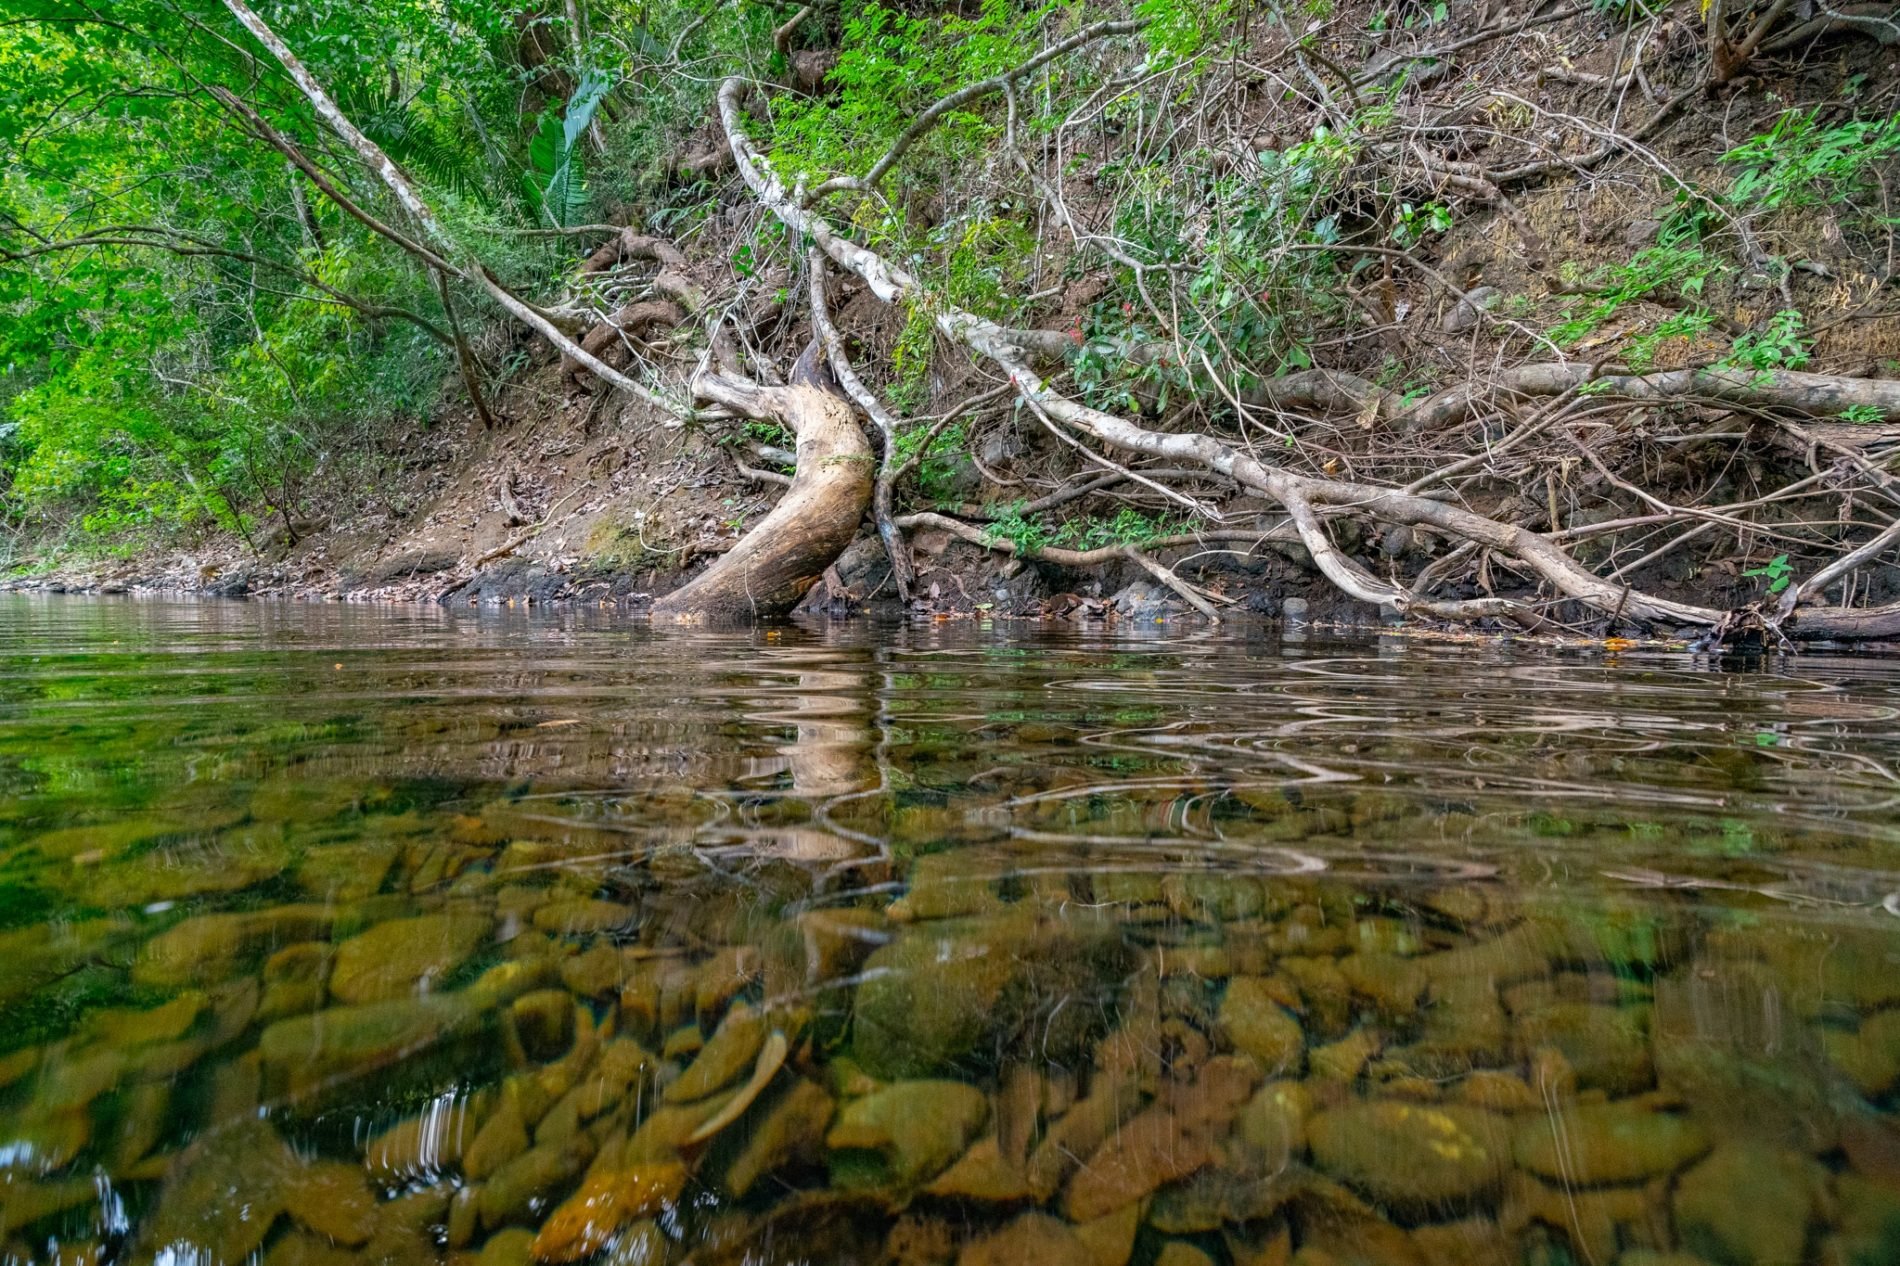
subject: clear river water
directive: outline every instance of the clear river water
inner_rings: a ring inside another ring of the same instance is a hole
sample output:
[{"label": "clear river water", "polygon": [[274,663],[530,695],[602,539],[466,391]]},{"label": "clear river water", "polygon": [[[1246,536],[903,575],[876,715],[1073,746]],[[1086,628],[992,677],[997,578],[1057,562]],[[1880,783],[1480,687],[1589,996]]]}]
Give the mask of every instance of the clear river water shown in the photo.
[{"label": "clear river water", "polygon": [[1129,634],[937,625],[689,633],[653,631],[607,615],[6,597],[0,617],[0,1262],[227,1264],[866,1263],[954,1266],[1887,1266],[1900,1245],[1900,661],[1818,655],[1732,662],[1657,652],[1580,653],[1488,644],[1155,629]]}]

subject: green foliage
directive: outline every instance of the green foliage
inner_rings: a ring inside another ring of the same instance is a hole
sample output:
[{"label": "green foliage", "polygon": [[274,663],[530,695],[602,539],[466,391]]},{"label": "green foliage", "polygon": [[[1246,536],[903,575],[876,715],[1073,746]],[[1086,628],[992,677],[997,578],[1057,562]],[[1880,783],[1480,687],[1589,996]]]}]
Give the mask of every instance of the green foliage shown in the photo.
[{"label": "green foliage", "polygon": [[543,111],[528,150],[528,171],[523,173],[522,183],[532,208],[554,227],[567,227],[581,221],[587,196],[584,160],[579,143],[613,81],[603,71],[589,71],[558,117],[553,107]]},{"label": "green foliage", "polygon": [[1214,0],[1210,3],[1196,3],[1192,0],[1139,0],[1135,12],[1148,23],[1142,33],[1151,50],[1162,60],[1186,61],[1197,56],[1216,40],[1217,33],[1226,29],[1232,16],[1233,0]]},{"label": "green foliage", "polygon": [[1038,519],[1026,517],[1023,512],[1026,502],[1016,501],[998,509],[995,517],[984,532],[986,542],[992,544],[1007,542],[1019,553],[1032,553],[1054,543],[1054,537]]},{"label": "green foliage", "polygon": [[965,452],[970,441],[970,428],[966,422],[956,420],[931,436],[928,427],[918,426],[898,432],[896,448],[899,461],[907,461],[914,457],[918,459],[916,475],[919,492],[929,504],[942,504],[952,500],[955,489],[955,479],[969,465]]},{"label": "green foliage", "polygon": [[1810,361],[1809,345],[1802,335],[1805,320],[1799,310],[1785,309],[1776,313],[1762,330],[1747,332],[1735,339],[1728,354],[1718,364],[1718,368],[1753,370],[1760,377],[1782,370],[1798,370]]},{"label": "green foliage", "polygon": [[1838,416],[1841,421],[1857,424],[1871,424],[1881,422],[1885,415],[1878,406],[1862,404],[1850,406],[1842,410]]},{"label": "green foliage", "polygon": [[1721,160],[1739,169],[1726,197],[1735,206],[1766,211],[1843,202],[1865,188],[1876,165],[1900,153],[1900,116],[1877,120],[1856,120],[1832,126],[1822,125],[1820,107],[1807,111],[1791,110],[1781,115],[1769,132],[1752,138],[1723,155]]},{"label": "green foliage", "polygon": [[1650,331],[1632,339],[1624,350],[1623,359],[1630,369],[1638,373],[1644,373],[1654,367],[1657,354],[1662,344],[1679,339],[1692,339],[1703,335],[1714,326],[1714,318],[1703,310],[1671,314]]},{"label": "green foliage", "polygon": [[908,308],[906,322],[892,351],[893,381],[887,392],[890,402],[901,411],[914,412],[927,402],[929,394],[929,373],[935,350],[935,326],[933,317],[923,302],[913,301]]},{"label": "green foliage", "polygon": [[[995,75],[1022,62],[1035,50],[1034,36],[1055,9],[1053,4],[1020,9],[1006,0],[984,0],[974,17],[909,13],[872,1],[860,8],[846,7],[839,59],[827,78],[831,95],[775,104],[773,158],[783,174],[794,180],[801,172],[862,174],[927,104],[959,87]],[[947,114],[905,161],[916,164],[973,152],[994,134],[996,127],[974,108]]]},{"label": "green foliage", "polygon": [[1402,249],[1411,248],[1430,234],[1448,232],[1452,225],[1452,219],[1449,209],[1441,203],[1435,202],[1416,207],[1410,202],[1401,203],[1391,233],[1392,241]]},{"label": "green foliage", "polygon": [[[371,174],[330,160],[336,142],[282,77],[258,76],[255,44],[217,0],[119,0],[104,9],[67,0],[16,0],[0,30],[0,252],[56,244],[108,226],[143,225],[155,240],[188,233],[202,252],[188,257],[123,242],[39,253],[0,270],[0,517],[64,531],[84,549],[117,549],[168,534],[235,529],[262,546],[286,521],[353,508],[393,509],[400,448],[434,409],[451,358],[412,322],[368,317],[321,294],[314,281],[344,292],[366,309],[405,309],[440,327],[447,323],[431,279],[398,250],[343,214],[276,152],[233,126],[202,89],[225,86],[326,167],[372,215],[399,225],[406,219]],[[535,290],[558,276],[573,244],[506,233],[529,224],[569,224],[586,210],[588,180],[619,202],[639,189],[646,163],[703,123],[711,85],[685,77],[628,74],[687,33],[686,51],[769,40],[770,15],[681,4],[650,20],[608,7],[594,16],[616,33],[564,68],[524,64],[516,0],[301,0],[265,7],[266,16],[352,119],[422,186],[448,226],[512,284]],[[639,104],[604,134],[611,146],[582,172],[583,130],[609,97]],[[556,69],[577,90],[536,113]],[[649,222],[679,225],[694,195],[683,193]],[[464,321],[491,319],[480,294],[460,296]]]},{"label": "green foliage", "polygon": [[1085,517],[1071,519],[1064,523],[1056,534],[1057,543],[1080,550],[1090,550],[1112,546],[1144,546],[1161,537],[1180,532],[1180,525],[1161,515],[1150,515],[1130,507],[1122,507],[1110,518]]},{"label": "green foliage", "polygon": [[[1142,261],[1177,268],[1188,304],[1155,320],[1130,270],[1119,271],[1117,288],[1094,306],[1083,351],[1072,366],[1077,383],[1094,402],[1108,407],[1135,408],[1146,393],[1163,409],[1178,391],[1198,389],[1208,362],[1235,367],[1241,388],[1312,363],[1305,345],[1322,314],[1339,311],[1339,262],[1326,248],[1340,240],[1340,223],[1335,207],[1348,169],[1359,154],[1361,135],[1323,129],[1282,151],[1261,153],[1259,173],[1222,173],[1211,164],[1160,163],[1103,169],[1118,182],[1115,234]],[[1357,126],[1376,127],[1377,117],[1366,117]]]},{"label": "green foliage", "polygon": [[1591,0],[1591,10],[1599,16],[1613,20],[1622,25],[1627,25],[1653,16],[1666,0]]},{"label": "green foliage", "polygon": [[1776,556],[1763,566],[1746,570],[1740,574],[1744,577],[1758,577],[1768,580],[1767,592],[1771,595],[1777,595],[1787,588],[1792,579],[1793,571],[1787,554],[1781,554]]},{"label": "green foliage", "polygon": [[1084,551],[1131,546],[1140,547],[1181,531],[1181,525],[1163,516],[1148,514],[1130,507],[1122,507],[1111,517],[1080,516],[1051,527],[1039,517],[1025,516],[1025,501],[1016,501],[995,509],[993,520],[984,532],[988,542],[1010,542],[1020,553],[1031,553],[1042,548],[1055,547]]},{"label": "green foliage", "polygon": [[[1550,339],[1567,347],[1579,343],[1616,315],[1624,306],[1664,290],[1673,296],[1699,297],[1709,279],[1725,268],[1717,258],[1697,245],[1677,244],[1653,246],[1637,253],[1628,263],[1599,269],[1586,282],[1590,292],[1584,305],[1566,310],[1565,319],[1549,330]],[[1676,337],[1685,331],[1680,326],[1667,337]]]}]

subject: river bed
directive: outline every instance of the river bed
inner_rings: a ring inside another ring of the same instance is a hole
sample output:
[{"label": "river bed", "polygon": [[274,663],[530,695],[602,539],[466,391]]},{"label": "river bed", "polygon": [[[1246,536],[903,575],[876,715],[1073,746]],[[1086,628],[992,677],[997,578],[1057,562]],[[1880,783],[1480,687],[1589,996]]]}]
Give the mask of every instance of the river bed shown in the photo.
[{"label": "river bed", "polygon": [[610,615],[0,597],[0,1262],[339,1265],[382,1263],[901,1263],[907,1266],[1659,1266],[1882,1265],[1900,1260],[1900,661],[1815,655],[1757,660],[1159,628],[1123,636],[960,624],[680,633],[630,627]]}]

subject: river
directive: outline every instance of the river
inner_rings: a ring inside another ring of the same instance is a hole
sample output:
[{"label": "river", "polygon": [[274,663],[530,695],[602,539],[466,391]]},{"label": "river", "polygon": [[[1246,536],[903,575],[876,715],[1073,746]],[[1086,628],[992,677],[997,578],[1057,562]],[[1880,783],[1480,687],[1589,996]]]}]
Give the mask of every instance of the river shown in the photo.
[{"label": "river", "polygon": [[850,1263],[1071,1266],[1750,1266],[1900,1262],[1900,661],[1820,655],[1735,662],[1639,650],[1609,656],[1489,643],[1158,629],[1120,635],[951,624],[682,634],[629,626],[609,615],[0,597],[0,1257],[6,1262],[221,1264]]}]

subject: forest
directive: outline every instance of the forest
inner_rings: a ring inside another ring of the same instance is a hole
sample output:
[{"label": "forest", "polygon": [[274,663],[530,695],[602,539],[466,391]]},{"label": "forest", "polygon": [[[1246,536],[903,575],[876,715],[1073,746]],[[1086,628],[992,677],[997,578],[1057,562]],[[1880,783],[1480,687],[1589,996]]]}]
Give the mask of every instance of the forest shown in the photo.
[{"label": "forest", "polygon": [[9,583],[428,597],[622,600],[661,619],[729,620],[880,602],[937,614],[1112,615],[1132,585],[1188,619],[1301,612],[1492,629],[1779,643],[1900,637],[1900,5],[1839,0],[812,0],[278,0],[0,0],[0,510]]}]

